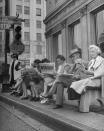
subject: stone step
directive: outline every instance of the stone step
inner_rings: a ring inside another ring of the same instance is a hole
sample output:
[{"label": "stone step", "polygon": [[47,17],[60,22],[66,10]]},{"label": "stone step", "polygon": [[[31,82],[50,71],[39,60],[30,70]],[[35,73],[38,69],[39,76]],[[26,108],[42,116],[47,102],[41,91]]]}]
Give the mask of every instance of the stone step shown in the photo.
[{"label": "stone step", "polygon": [[89,113],[82,113],[78,112],[78,110],[77,106],[69,106],[65,104],[63,108],[55,110],[54,108],[53,110],[53,104],[48,105],[44,105],[38,102],[31,102],[28,100],[20,100],[19,98],[12,96],[11,96],[7,93],[1,93],[0,96],[0,101],[1,101],[12,106],[17,109],[25,113],[31,117],[39,121],[48,126],[56,131],[91,131],[103,131],[104,129],[104,117],[103,115],[91,112]]}]

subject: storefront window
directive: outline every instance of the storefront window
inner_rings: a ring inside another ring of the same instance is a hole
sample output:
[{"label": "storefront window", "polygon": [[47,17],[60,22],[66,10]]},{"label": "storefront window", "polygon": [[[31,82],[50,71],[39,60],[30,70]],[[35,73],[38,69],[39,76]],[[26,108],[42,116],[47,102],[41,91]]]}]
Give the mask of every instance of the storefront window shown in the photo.
[{"label": "storefront window", "polygon": [[96,14],[95,15],[95,19],[96,33],[96,44],[98,40],[100,35],[102,35],[100,34],[104,32],[104,10],[102,11],[101,11]]}]

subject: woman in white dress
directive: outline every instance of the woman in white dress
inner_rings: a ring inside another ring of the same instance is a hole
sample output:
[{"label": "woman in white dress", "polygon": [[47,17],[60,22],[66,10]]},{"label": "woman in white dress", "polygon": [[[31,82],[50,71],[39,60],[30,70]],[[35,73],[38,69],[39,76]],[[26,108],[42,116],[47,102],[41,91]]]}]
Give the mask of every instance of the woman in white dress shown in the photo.
[{"label": "woman in white dress", "polygon": [[101,52],[100,48],[98,46],[94,45],[90,45],[89,48],[89,54],[91,58],[90,62],[89,63],[88,70],[83,70],[84,73],[88,75],[89,75],[89,77],[85,79],[80,80],[72,83],[70,87],[71,88],[76,92],[79,94],[81,94],[86,91],[87,87],[91,86],[92,87],[100,87],[101,85],[101,76],[103,76],[104,74],[104,58],[103,58],[100,56]]}]

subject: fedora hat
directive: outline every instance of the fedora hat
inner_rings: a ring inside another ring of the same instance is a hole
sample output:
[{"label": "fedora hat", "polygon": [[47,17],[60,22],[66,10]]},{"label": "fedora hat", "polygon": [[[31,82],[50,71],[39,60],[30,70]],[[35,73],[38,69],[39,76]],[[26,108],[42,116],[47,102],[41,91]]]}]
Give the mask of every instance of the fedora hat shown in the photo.
[{"label": "fedora hat", "polygon": [[81,49],[77,48],[73,49],[70,51],[70,53],[69,57],[72,57],[72,55],[77,53],[81,54]]}]

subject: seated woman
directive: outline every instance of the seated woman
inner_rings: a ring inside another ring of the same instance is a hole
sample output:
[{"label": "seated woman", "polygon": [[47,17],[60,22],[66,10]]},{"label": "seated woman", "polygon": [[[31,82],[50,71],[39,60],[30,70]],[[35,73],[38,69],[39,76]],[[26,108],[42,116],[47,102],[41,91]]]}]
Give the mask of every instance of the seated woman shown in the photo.
[{"label": "seated woman", "polygon": [[27,69],[26,70],[23,75],[23,80],[22,84],[23,92],[23,97],[22,95],[21,99],[27,99],[28,97],[27,90],[28,88],[31,92],[31,99],[29,100],[34,101],[32,100],[36,101],[40,100],[39,96],[39,92],[43,87],[44,80],[43,79],[41,75],[39,66],[40,60],[36,59],[32,65],[33,66]]},{"label": "seated woman", "polygon": [[90,62],[89,63],[88,70],[83,70],[84,73],[90,75],[88,74],[94,75],[89,77],[88,78],[77,81],[72,83],[70,87],[72,89],[76,92],[76,93],[81,94],[85,92],[86,92],[88,86],[90,86],[94,88],[95,87],[100,87],[101,85],[101,76],[103,76],[104,74],[104,58],[103,58],[100,56],[101,52],[100,48],[98,46],[94,45],[90,45],[89,48],[89,54],[91,58]]}]

